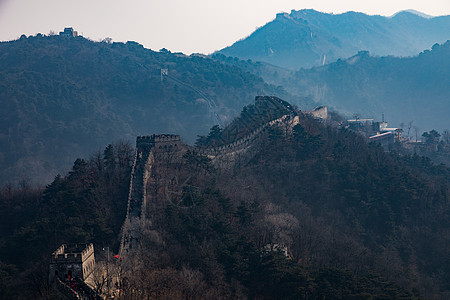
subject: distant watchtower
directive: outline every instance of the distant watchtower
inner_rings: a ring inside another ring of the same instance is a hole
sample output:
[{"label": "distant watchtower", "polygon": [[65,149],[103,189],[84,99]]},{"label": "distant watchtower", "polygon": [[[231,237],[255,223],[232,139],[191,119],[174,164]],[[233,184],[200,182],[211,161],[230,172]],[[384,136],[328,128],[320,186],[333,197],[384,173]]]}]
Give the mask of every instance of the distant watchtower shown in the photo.
[{"label": "distant watchtower", "polygon": [[62,244],[57,250],[52,253],[52,255],[49,267],[49,282],[53,282],[58,276],[61,280],[70,279],[76,277],[84,281],[92,274],[95,264],[94,251],[94,247],[92,243],[88,244]]},{"label": "distant watchtower", "polygon": [[68,27],[64,29],[64,31],[59,33],[59,36],[64,37],[76,37],[78,36],[78,32],[73,30],[73,28],[72,27]]}]

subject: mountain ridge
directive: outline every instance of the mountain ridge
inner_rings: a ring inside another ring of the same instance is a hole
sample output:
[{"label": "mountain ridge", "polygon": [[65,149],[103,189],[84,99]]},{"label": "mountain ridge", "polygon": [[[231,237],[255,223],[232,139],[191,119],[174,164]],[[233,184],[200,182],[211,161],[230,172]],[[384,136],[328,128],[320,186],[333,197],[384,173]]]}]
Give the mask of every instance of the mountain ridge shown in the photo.
[{"label": "mountain ridge", "polygon": [[428,19],[407,11],[403,11],[391,17],[375,15],[374,16],[352,11],[336,15],[323,13],[310,9],[297,11],[293,10],[289,13],[278,13],[276,18],[258,29],[246,38],[216,52],[229,56],[266,62],[293,70],[303,67],[311,67],[349,57],[361,50],[367,50],[376,55],[411,56],[431,47],[434,43],[441,43],[450,38],[450,16],[433,17]]},{"label": "mountain ridge", "polygon": [[247,71],[262,77],[265,81],[273,84],[283,86],[289,93],[307,98],[319,105],[325,105],[349,117],[358,114],[362,117],[379,119],[383,112],[392,126],[401,127],[401,123],[406,124],[412,121],[421,131],[436,130],[448,130],[450,126],[446,113],[450,110],[447,99],[450,97],[448,88],[450,75],[448,71],[450,67],[450,41],[443,44],[434,44],[431,50],[426,50],[415,56],[402,58],[390,56],[377,57],[372,55],[367,51],[360,51],[356,54],[346,59],[340,59],[336,62],[308,69],[304,68],[297,71],[290,70],[263,62],[255,62],[251,60],[241,60],[216,53],[211,57],[223,63],[235,65]]}]

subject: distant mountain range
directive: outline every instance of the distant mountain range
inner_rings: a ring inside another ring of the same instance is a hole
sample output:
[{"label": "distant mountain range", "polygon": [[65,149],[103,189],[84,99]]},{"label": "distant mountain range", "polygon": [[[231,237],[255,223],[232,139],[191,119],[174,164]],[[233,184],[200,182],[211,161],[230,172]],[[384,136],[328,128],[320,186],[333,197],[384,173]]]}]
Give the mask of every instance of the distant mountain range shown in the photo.
[{"label": "distant mountain range", "polygon": [[85,156],[108,143],[121,139],[133,141],[137,135],[147,135],[155,133],[177,133],[189,142],[195,141],[197,134],[207,133],[210,127],[218,123],[226,123],[239,113],[242,106],[251,102],[257,94],[276,94],[292,101],[299,102],[281,88],[266,84],[261,78],[233,66],[225,65],[207,57],[176,54],[165,51],[157,52],[144,48],[136,42],[120,43],[96,43],[80,37],[72,38],[38,36],[0,43],[0,130],[0,184],[9,181],[17,182],[21,178],[34,178],[46,183],[58,173],[68,168],[77,157]]},{"label": "distant mountain range", "polygon": [[442,45],[434,45],[431,51],[426,51],[417,56],[408,58],[384,57],[373,57],[366,52],[362,52],[346,60],[341,60],[332,64],[307,70],[302,69],[295,74],[295,79],[290,85],[301,95],[307,94],[319,103],[332,106],[348,115],[358,113],[362,116],[380,119],[383,112],[391,124],[398,127],[402,123],[407,124],[412,121],[414,126],[418,127],[420,132],[435,129],[441,131],[450,129],[450,41]]},{"label": "distant mountain range", "polygon": [[349,12],[337,15],[318,12],[310,9],[297,11],[293,10],[289,13],[279,13],[274,20],[259,28],[249,36],[217,52],[229,56],[265,62],[293,70],[303,67],[311,67],[333,62],[340,58],[348,58],[362,50],[369,51],[372,55],[383,56],[391,55],[398,56],[413,56],[437,43],[443,43],[450,38],[450,16],[430,17],[415,11],[402,11],[391,17],[373,16],[355,12]]},{"label": "distant mountain range", "polygon": [[[350,58],[308,70],[295,71],[265,63],[228,57],[218,53],[210,57],[199,55],[188,56],[164,50],[157,52],[143,48],[139,43],[96,43],[82,37],[70,38],[37,35],[33,37],[23,37],[15,41],[0,43],[0,171],[0,184],[9,181],[17,182],[21,178],[39,178],[45,183],[59,172],[67,169],[76,157],[83,156],[117,139],[134,140],[135,136],[157,133],[178,133],[189,142],[194,142],[197,134],[205,134],[212,125],[228,123],[240,110],[242,106],[252,101],[256,95],[275,95],[308,110],[316,105],[325,105],[350,115],[358,113],[365,117],[380,117],[383,112],[394,127],[411,121],[421,130],[441,130],[450,128],[448,117],[449,108],[450,48],[449,42],[412,58],[372,57],[366,51],[353,56],[357,48],[327,35],[335,42],[318,44],[319,38],[313,38],[315,53],[325,53],[330,45],[339,45],[348,50]],[[385,28],[404,40],[394,42],[405,51],[419,51],[409,45],[415,41],[429,42],[438,36],[450,33],[448,17],[426,19],[409,12],[401,12],[391,18],[352,13],[333,16],[308,10],[279,15],[277,19],[257,31],[246,40],[236,43],[244,45],[249,41],[266,40],[265,32],[271,32],[273,42],[285,38],[283,57],[277,49],[271,57],[297,61],[299,57],[312,64],[318,63],[316,55],[305,56],[299,52],[292,54],[290,45],[313,45],[298,37],[296,44],[289,36],[265,29],[283,24],[284,32],[295,33],[295,28],[316,28],[305,37],[324,32],[311,25],[333,28],[349,41],[351,36],[364,36],[364,43],[371,41],[381,49],[388,44]],[[435,32],[424,34],[418,32],[438,26]],[[400,22],[405,34],[400,34],[398,30]],[[415,35],[406,29],[410,27],[416,31]],[[289,62],[291,69],[296,68],[294,62]],[[380,29],[374,33],[375,26]]]},{"label": "distant mountain range", "polygon": [[431,50],[427,50],[416,56],[405,58],[391,57],[375,57],[364,51],[350,58],[310,69],[302,69],[296,72],[265,63],[234,59],[220,54],[212,55],[215,59],[223,63],[233,65],[262,77],[267,82],[284,87],[289,93],[308,98],[319,105],[326,105],[344,115],[351,116],[358,113],[361,117],[381,119],[383,113],[393,127],[411,123],[421,132],[433,129],[441,131],[450,129],[450,120],[448,116],[450,111],[450,41],[440,45],[434,45]]}]

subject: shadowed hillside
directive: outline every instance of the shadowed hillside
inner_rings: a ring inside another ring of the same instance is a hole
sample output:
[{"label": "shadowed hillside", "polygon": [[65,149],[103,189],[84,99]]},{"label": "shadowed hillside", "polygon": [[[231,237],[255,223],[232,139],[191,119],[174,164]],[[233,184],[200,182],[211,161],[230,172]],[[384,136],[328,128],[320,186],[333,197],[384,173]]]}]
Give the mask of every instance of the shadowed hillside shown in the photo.
[{"label": "shadowed hillside", "polygon": [[[283,89],[268,85],[260,78],[232,66],[227,66],[205,57],[173,54],[166,50],[157,52],[144,48],[135,42],[121,43],[96,43],[80,37],[70,38],[37,35],[29,38],[23,37],[16,41],[0,43],[0,104],[2,108],[0,115],[0,182],[11,181],[15,182],[24,176],[39,182],[46,182],[57,173],[69,166],[75,157],[88,154],[112,140],[122,139],[133,140],[136,135],[160,132],[179,132],[188,141],[193,142],[196,133],[205,132],[220,120],[226,124],[248,102],[258,93],[276,94],[290,98]],[[167,74],[161,75],[161,69],[169,70]]]},{"label": "shadowed hillside", "polygon": [[[192,147],[155,147],[153,159],[147,161],[148,180],[145,186],[147,200],[142,208],[145,213],[140,222],[139,242],[132,253],[110,263],[119,265],[128,283],[121,292],[125,299],[149,297],[156,294],[162,298],[197,299],[418,299],[422,296],[448,299],[449,253],[450,169],[434,165],[427,158],[386,153],[378,144],[369,144],[360,136],[348,130],[330,127],[298,111],[298,123],[290,130],[284,130],[284,123],[274,123],[252,141],[245,162],[235,155],[234,163],[220,164],[223,156],[209,157],[200,154],[201,149]],[[46,289],[46,258],[54,245],[69,241],[92,242],[96,245],[110,245],[113,252],[117,254],[121,222],[125,219],[127,194],[133,157],[130,147],[121,143],[107,146],[102,153],[93,155],[89,160],[77,159],[67,176],[59,176],[43,190],[34,190],[24,186],[16,190],[6,187],[0,190],[1,226],[5,234],[0,237],[0,295],[11,298],[17,295],[38,299],[51,298],[51,290]],[[272,101],[279,98],[267,97],[243,109],[239,117],[220,133],[209,136],[209,147],[225,142],[236,142],[228,132],[239,126],[243,130],[234,135],[236,140],[248,129],[280,116],[281,108]],[[139,143],[135,158],[142,150]]]}]

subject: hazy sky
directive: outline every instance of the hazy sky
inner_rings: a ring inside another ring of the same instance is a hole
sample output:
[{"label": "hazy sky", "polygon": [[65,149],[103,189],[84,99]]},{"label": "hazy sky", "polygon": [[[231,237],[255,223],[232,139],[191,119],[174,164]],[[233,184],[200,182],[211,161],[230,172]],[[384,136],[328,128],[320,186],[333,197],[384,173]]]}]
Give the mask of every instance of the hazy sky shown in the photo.
[{"label": "hazy sky", "polygon": [[34,35],[39,32],[45,34],[52,30],[56,32],[60,31],[65,27],[72,27],[85,36],[94,40],[110,37],[115,41],[136,41],[153,50],[158,50],[164,47],[174,52],[179,51],[189,54],[193,52],[211,53],[247,36],[257,28],[274,19],[277,12],[310,8],[324,12],[340,13],[348,11],[357,11],[369,14],[389,16],[401,10],[414,9],[433,16],[450,15],[450,0],[305,0],[301,1],[287,0],[130,0],[79,0],[75,1],[59,0],[0,0],[0,40],[10,40],[18,38],[21,34]]}]

